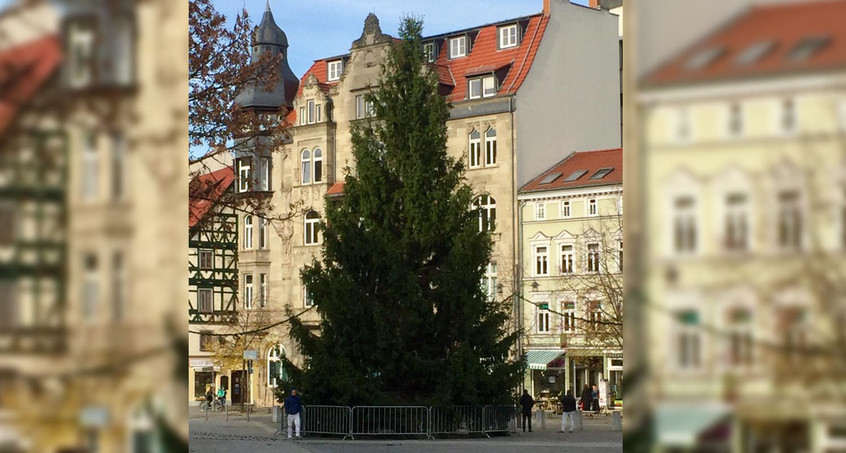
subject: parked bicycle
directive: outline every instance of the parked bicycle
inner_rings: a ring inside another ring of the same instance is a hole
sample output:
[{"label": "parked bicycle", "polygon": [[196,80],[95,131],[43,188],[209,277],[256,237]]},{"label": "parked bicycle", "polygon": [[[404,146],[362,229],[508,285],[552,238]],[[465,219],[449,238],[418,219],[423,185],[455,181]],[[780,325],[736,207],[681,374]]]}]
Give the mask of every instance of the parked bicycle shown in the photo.
[{"label": "parked bicycle", "polygon": [[211,410],[217,412],[223,411],[224,407],[223,403],[219,399],[215,399],[211,402],[204,400],[200,401],[199,406],[202,411]]}]

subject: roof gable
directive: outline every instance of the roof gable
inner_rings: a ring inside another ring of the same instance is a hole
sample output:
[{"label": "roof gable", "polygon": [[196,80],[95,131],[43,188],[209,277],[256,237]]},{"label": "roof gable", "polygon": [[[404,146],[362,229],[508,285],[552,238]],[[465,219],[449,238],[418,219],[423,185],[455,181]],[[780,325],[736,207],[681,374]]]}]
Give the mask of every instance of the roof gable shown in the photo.
[{"label": "roof gable", "polygon": [[232,184],[236,178],[233,167],[226,167],[213,172],[200,175],[192,182],[191,195],[189,205],[189,229],[193,227],[200,222]]},{"label": "roof gable", "polygon": [[622,148],[615,149],[574,152],[566,158],[533,179],[520,189],[520,193],[537,192],[569,188],[589,187],[593,186],[615,184],[621,184],[623,176],[622,159]]}]

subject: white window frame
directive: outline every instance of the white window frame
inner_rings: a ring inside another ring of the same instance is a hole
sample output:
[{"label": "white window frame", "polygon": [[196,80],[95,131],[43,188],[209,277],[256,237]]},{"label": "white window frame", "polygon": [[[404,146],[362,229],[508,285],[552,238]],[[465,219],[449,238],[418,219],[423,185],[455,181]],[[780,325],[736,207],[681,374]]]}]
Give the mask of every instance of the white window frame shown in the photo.
[{"label": "white window frame", "polygon": [[[801,190],[797,189],[785,189],[776,192],[776,217],[774,222],[776,247],[782,251],[795,251],[804,249],[804,239],[806,224],[805,212],[803,208],[803,194]],[[783,242],[781,237],[782,223],[785,222],[789,231],[787,237],[797,236],[795,244]],[[786,204],[781,198],[788,193],[794,193],[796,198]],[[798,219],[796,222],[789,220],[791,211],[795,211]]]},{"label": "white window frame", "polygon": [[569,218],[571,217],[571,213],[572,205],[570,201],[566,200],[561,202],[561,218]]},{"label": "white window frame", "polygon": [[559,271],[561,275],[573,275],[576,269],[575,266],[576,258],[575,244],[571,243],[563,243],[559,245]]},{"label": "white window frame", "polygon": [[313,124],[315,123],[316,105],[314,100],[308,100],[306,105],[307,111],[307,119],[308,117],[307,123],[309,124]]},{"label": "white window frame", "polygon": [[589,198],[587,204],[587,216],[591,217],[598,216],[598,202],[597,198]]},{"label": "white window frame", "polygon": [[481,232],[490,231],[495,228],[496,222],[496,201],[491,195],[480,195],[474,203],[474,207],[479,209],[479,231]]},{"label": "white window frame", "polygon": [[[475,129],[468,135],[469,145],[469,168],[479,168],[482,166],[481,155],[481,132]],[[474,135],[478,135],[478,137],[474,138]]]},{"label": "white window frame", "polygon": [[[585,249],[586,251],[585,268],[586,273],[598,273],[602,271],[601,260],[602,250],[599,242],[591,242],[586,244]],[[595,249],[591,247],[595,245]]]},{"label": "white window frame", "polygon": [[495,262],[491,262],[486,266],[484,278],[483,286],[490,301],[495,300],[497,296],[498,292],[497,283],[497,265]]},{"label": "white window frame", "polygon": [[343,72],[343,59],[327,62],[327,81],[335,81],[339,80]]},{"label": "white window frame", "polygon": [[495,77],[493,75],[487,76],[482,78],[482,97],[490,97],[495,96],[497,92],[496,81]]},{"label": "white window frame", "polygon": [[[314,210],[307,212],[304,216],[304,245],[308,246],[319,245],[319,235],[317,229],[317,225],[320,220],[320,215]],[[315,214],[315,217],[310,217],[311,214]]]},{"label": "white window frame", "polygon": [[314,302],[313,298],[310,294],[307,287],[304,285],[302,286],[303,290],[303,302],[305,307],[309,307],[314,306]]},{"label": "white window frame", "polygon": [[91,84],[94,80],[94,76],[93,69],[95,65],[92,61],[97,59],[94,46],[95,42],[95,31],[92,27],[76,22],[72,22],[69,27],[69,41],[68,45],[69,53],[68,57],[69,63],[69,85],[75,88],[79,88]]},{"label": "white window frame", "polygon": [[[673,360],[672,362],[677,369],[683,371],[695,371],[701,369],[704,363],[704,348],[701,321],[702,312],[694,308],[687,308],[689,309],[678,310],[674,313],[677,317],[682,311],[688,311],[696,313],[698,321],[695,325],[686,324],[678,319],[674,319],[674,333],[672,346],[673,352]],[[685,356],[688,360],[688,363],[682,360]]]},{"label": "white window frame", "polygon": [[214,292],[213,288],[197,288],[197,307],[198,313],[204,314],[205,313],[214,313]]},{"label": "white window frame", "polygon": [[449,39],[449,58],[452,59],[464,57],[467,55],[467,43],[468,39],[466,35],[464,36],[453,37]]},{"label": "white window frame", "polygon": [[301,185],[307,185],[311,184],[311,176],[312,171],[311,164],[311,151],[308,149],[303,149],[301,152],[301,169],[300,173],[301,177]]},{"label": "white window frame", "polygon": [[250,160],[246,158],[242,158],[238,160],[238,191],[242,193],[250,190],[251,182],[251,169]]},{"label": "white window frame", "polygon": [[513,24],[506,26],[500,27],[498,31],[499,41],[498,39],[500,49],[505,49],[515,47],[518,45],[518,29],[517,24]]},{"label": "white window frame", "polygon": [[263,308],[267,306],[268,301],[267,282],[267,273],[259,273],[259,306]]},{"label": "white window frame", "polygon": [[300,107],[299,110],[299,124],[302,125],[306,125],[307,123],[306,108],[304,107]]},{"label": "white window frame", "polygon": [[254,293],[253,280],[253,274],[249,273],[245,273],[243,277],[244,285],[243,299],[244,308],[248,310],[253,308],[253,304]]},{"label": "white window frame", "polygon": [[[723,247],[727,252],[746,252],[750,250],[752,231],[750,219],[751,216],[749,194],[745,192],[733,191],[726,194],[724,200],[724,221],[722,225],[724,242]],[[744,233],[741,237],[737,238],[742,246],[736,247],[733,239],[736,233],[732,233],[739,229]],[[742,197],[744,202],[740,205],[734,204],[730,200],[735,197]]]},{"label": "white window frame", "polygon": [[467,95],[468,99],[477,99],[482,97],[482,82],[481,78],[472,78],[468,80],[468,93]]},{"label": "white window frame", "polygon": [[424,57],[428,63],[432,63],[436,60],[435,47],[433,42],[423,43],[423,49]]},{"label": "white window frame", "polygon": [[485,166],[491,166],[496,165],[497,149],[496,130],[491,127],[486,131],[484,135],[485,145]]},{"label": "white window frame", "polygon": [[535,245],[533,248],[533,254],[534,258],[533,263],[533,275],[540,277],[549,275],[549,245]]},{"label": "white window frame", "polygon": [[82,196],[82,200],[86,202],[92,202],[97,200],[99,196],[99,183],[100,171],[99,166],[98,137],[96,131],[90,130],[83,133],[82,141]]},{"label": "white window frame", "polygon": [[[566,333],[576,333],[578,329],[576,315],[576,302],[564,301],[561,304],[561,311],[563,314],[561,317],[561,332]],[[568,305],[572,305],[572,307],[568,307]]]},{"label": "white window frame", "polygon": [[312,151],[312,163],[311,167],[313,172],[312,179],[312,184],[318,184],[323,182],[323,162],[322,149],[319,147],[315,147]]},{"label": "white window frame", "polygon": [[[544,302],[541,302],[536,304],[536,333],[541,334],[551,333],[552,331],[550,320],[551,315],[548,307],[548,303]],[[543,308],[545,306],[548,308]]]},{"label": "white window frame", "polygon": [[786,97],[778,101],[777,130],[781,135],[794,135],[798,130],[798,111],[796,99],[792,97]]},{"label": "white window frame", "polygon": [[258,217],[259,234],[258,247],[260,249],[264,249],[268,248],[268,220],[263,217]]},{"label": "white window frame", "polygon": [[[681,256],[696,254],[700,246],[701,238],[701,234],[699,222],[698,204],[699,202],[698,197],[690,194],[680,194],[673,197],[671,201],[672,214],[671,219],[669,236],[671,254]],[[683,200],[691,200],[690,206],[679,207],[678,204]],[[681,244],[677,239],[681,237]],[[681,230],[681,236],[679,234]]]},{"label": "white window frame", "polygon": [[726,106],[726,136],[729,138],[739,138],[744,136],[746,130],[745,117],[745,111],[744,104],[738,101],[730,103]]},{"label": "white window frame", "polygon": [[270,159],[266,157],[262,157],[259,161],[260,168],[259,183],[259,190],[265,192],[270,190],[270,171],[271,163]]},{"label": "white window frame", "polygon": [[536,202],[535,205],[535,220],[538,221],[542,220],[546,220],[546,203],[542,202]]},{"label": "white window frame", "polygon": [[244,215],[244,224],[243,245],[244,250],[251,250],[253,247],[253,222],[252,215]]},{"label": "white window frame", "polygon": [[281,359],[287,355],[285,349],[281,344],[276,344],[268,349],[267,358],[267,367],[266,371],[267,377],[267,386],[271,388],[276,388],[279,384],[277,380],[278,376],[273,376],[271,370],[271,364],[278,363],[278,369],[282,372],[282,363]]}]

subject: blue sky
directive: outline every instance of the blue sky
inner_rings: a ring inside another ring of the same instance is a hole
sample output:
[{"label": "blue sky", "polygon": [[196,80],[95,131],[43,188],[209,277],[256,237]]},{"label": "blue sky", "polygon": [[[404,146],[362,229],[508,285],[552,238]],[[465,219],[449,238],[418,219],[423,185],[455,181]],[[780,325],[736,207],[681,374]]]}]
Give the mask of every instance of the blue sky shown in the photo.
[{"label": "blue sky", "polygon": [[[422,17],[424,21],[424,35],[432,35],[541,12],[543,0],[308,0],[268,0],[276,22],[286,33],[289,43],[289,64],[296,75],[301,77],[316,59],[347,53],[352,42],[360,36],[366,16],[372,11],[377,15],[383,32],[396,36],[399,23],[403,14],[410,13]],[[215,7],[229,18],[233,18],[245,6],[254,25],[260,20],[265,8],[265,0],[214,0]],[[588,0],[574,0],[573,3],[586,4]]]}]

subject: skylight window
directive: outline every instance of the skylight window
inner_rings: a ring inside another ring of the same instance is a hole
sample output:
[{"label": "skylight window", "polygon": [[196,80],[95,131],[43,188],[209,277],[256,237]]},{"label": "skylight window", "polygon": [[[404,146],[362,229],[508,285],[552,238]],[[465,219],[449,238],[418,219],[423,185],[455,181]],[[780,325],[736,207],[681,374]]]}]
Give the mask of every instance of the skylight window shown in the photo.
[{"label": "skylight window", "polygon": [[713,47],[701,51],[692,56],[685,64],[685,69],[690,70],[697,70],[702,69],[710,64],[724,53],[724,47]]},{"label": "skylight window", "polygon": [[751,64],[759,60],[771,50],[774,46],[774,41],[759,41],[748,46],[734,61],[736,65],[742,66]]},{"label": "skylight window", "polygon": [[587,173],[587,170],[579,170],[575,171],[571,174],[565,179],[565,182],[570,182],[578,180],[581,177]]},{"label": "skylight window", "polygon": [[830,37],[826,36],[815,36],[806,38],[799,42],[790,52],[787,57],[789,61],[796,62],[806,60],[826,45],[830,41]]},{"label": "skylight window", "polygon": [[596,171],[589,179],[592,180],[598,180],[603,178],[613,171],[613,167],[605,167],[607,168],[602,168]]},{"label": "skylight window", "polygon": [[544,184],[549,184],[551,183],[563,175],[563,173],[559,172],[555,173],[553,173],[548,175],[541,180],[539,184],[543,185]]}]

